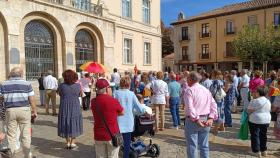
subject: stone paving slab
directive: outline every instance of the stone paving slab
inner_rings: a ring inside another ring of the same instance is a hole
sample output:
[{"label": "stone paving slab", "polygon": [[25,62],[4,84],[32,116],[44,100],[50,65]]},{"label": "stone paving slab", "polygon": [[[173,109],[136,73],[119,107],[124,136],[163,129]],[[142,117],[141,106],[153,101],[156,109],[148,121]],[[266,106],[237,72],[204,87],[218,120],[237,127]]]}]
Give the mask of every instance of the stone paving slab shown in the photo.
[{"label": "stone paving slab", "polygon": [[[65,150],[65,140],[57,136],[57,117],[48,115],[44,115],[44,110],[41,108],[39,108],[39,116],[34,125],[33,126],[33,133],[32,142],[33,154],[37,156],[37,158],[94,158],[94,143],[92,138],[93,134],[92,116],[90,111],[83,112],[84,124],[84,134],[77,139],[78,148],[74,150]],[[234,121],[234,126],[226,132],[221,133],[217,136],[210,135],[210,158],[249,158],[253,157],[248,154],[250,150],[250,140],[244,141],[236,139],[237,134],[239,126],[239,119],[240,115],[237,114],[233,115]],[[186,157],[185,141],[184,136],[184,132],[182,129],[176,130],[172,129],[165,129],[167,130],[157,133],[153,141],[160,145],[161,153],[160,158],[182,158]],[[276,150],[280,147],[280,142],[272,137],[272,127],[269,130],[268,138],[269,158],[280,158],[280,151]],[[169,128],[171,125],[171,118],[169,110],[166,110],[166,127]]]}]

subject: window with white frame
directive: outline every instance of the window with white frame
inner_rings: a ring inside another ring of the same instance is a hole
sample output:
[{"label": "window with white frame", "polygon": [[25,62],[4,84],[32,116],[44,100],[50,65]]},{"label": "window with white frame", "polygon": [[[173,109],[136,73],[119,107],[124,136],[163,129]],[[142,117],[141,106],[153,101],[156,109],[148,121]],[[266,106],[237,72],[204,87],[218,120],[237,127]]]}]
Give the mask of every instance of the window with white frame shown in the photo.
[{"label": "window with white frame", "polygon": [[124,40],[123,49],[123,63],[126,64],[132,64],[133,60],[132,62],[132,39],[125,38]]},{"label": "window with white frame", "polygon": [[122,16],[127,18],[131,18],[131,0],[122,0]]},{"label": "window with white frame", "polygon": [[144,23],[148,23],[149,25],[150,21],[150,0],[142,0],[143,4],[142,8],[143,12],[143,21]]},{"label": "window with white frame", "polygon": [[151,44],[148,42],[144,42],[144,64],[151,64]]}]

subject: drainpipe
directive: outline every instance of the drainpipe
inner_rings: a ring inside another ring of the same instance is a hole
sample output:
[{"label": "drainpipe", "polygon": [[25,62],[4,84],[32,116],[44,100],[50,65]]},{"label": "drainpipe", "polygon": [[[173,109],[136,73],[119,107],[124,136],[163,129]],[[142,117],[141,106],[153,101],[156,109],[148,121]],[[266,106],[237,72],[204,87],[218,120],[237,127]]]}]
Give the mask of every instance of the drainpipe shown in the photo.
[{"label": "drainpipe", "polygon": [[218,60],[217,62],[218,54],[218,48],[217,50],[218,46],[218,41],[217,43],[218,35],[217,37],[218,34],[217,29],[218,31],[217,24],[217,18],[215,18],[216,24],[216,36],[215,40],[216,44],[216,54],[214,55],[216,55],[214,68],[217,69],[218,69]]}]

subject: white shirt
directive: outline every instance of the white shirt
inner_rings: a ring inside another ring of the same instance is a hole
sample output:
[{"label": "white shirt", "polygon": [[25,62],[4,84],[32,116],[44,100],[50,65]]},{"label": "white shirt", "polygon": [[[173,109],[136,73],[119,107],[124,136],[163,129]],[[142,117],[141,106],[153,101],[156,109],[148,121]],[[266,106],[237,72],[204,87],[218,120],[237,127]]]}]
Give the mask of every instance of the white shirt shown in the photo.
[{"label": "white shirt", "polygon": [[114,72],[116,73],[111,74],[111,82],[114,82],[116,84],[120,84],[120,76],[118,72]]},{"label": "white shirt", "polygon": [[168,87],[167,83],[162,80],[155,80],[146,85],[146,87],[152,89],[153,94],[151,98],[151,103],[154,104],[166,104],[166,98],[164,97],[169,96]]},{"label": "white shirt", "polygon": [[58,82],[56,78],[51,75],[47,75],[49,76],[44,77],[43,83],[44,87],[46,90],[51,90],[49,89],[53,90],[57,90],[58,86]]},{"label": "white shirt", "polygon": [[92,86],[90,79],[85,78],[81,78],[80,81],[82,88],[83,92],[90,92],[91,91],[90,86],[91,84]]},{"label": "white shirt", "polygon": [[241,83],[243,83],[243,88],[246,87],[248,88],[249,86],[250,79],[246,73],[242,78],[241,76]]},{"label": "white shirt", "polygon": [[271,120],[271,113],[270,115],[271,108],[271,104],[269,100],[265,97],[260,97],[251,101],[248,107],[248,109],[254,109],[255,111],[249,115],[249,121],[256,124],[269,124]]}]

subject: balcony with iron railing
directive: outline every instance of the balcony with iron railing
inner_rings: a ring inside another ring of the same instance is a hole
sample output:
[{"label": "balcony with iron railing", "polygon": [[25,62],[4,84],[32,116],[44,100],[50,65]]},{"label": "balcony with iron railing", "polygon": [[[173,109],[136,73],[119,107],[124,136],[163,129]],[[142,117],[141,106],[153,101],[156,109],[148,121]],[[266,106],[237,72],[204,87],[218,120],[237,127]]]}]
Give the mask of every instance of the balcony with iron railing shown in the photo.
[{"label": "balcony with iron railing", "polygon": [[207,53],[200,53],[199,56],[201,60],[207,60],[211,59],[211,53],[209,52]]},{"label": "balcony with iron railing", "polygon": [[188,61],[189,60],[189,56],[187,55],[182,55],[182,61]]},{"label": "balcony with iron railing", "polygon": [[224,54],[224,58],[232,58],[236,57],[235,53],[232,51],[225,51]]},{"label": "balcony with iron railing", "polygon": [[225,35],[232,35],[236,34],[236,29],[237,31],[236,27],[231,27],[233,28],[225,28],[224,31]]},{"label": "balcony with iron railing", "polygon": [[[92,3],[91,2],[90,0],[34,0],[37,1],[42,1],[57,5],[61,5],[66,7],[70,7],[80,11],[89,13],[90,14],[98,15],[102,15],[102,5],[100,5]],[[30,1],[32,0],[28,0]]]},{"label": "balcony with iron railing", "polygon": [[211,36],[211,31],[207,32],[201,32],[203,33],[199,32],[199,37],[202,38],[210,38]]},{"label": "balcony with iron railing", "polygon": [[190,37],[188,36],[182,36],[180,41],[178,42],[182,42],[180,43],[185,42],[186,42],[190,41]]}]

